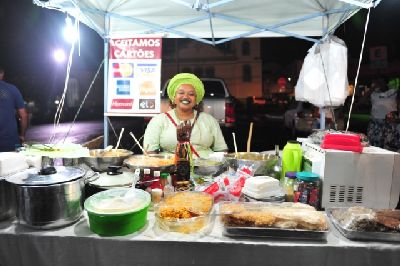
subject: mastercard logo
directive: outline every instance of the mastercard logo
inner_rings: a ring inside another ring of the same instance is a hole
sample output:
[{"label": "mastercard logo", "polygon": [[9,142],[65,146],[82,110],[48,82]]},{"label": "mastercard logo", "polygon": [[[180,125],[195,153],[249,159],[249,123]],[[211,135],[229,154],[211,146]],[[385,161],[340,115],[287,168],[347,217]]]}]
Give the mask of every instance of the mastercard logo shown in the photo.
[{"label": "mastercard logo", "polygon": [[113,74],[114,78],[122,78],[120,77],[127,78],[132,78],[133,76],[133,72],[134,68],[132,63],[113,63]]}]

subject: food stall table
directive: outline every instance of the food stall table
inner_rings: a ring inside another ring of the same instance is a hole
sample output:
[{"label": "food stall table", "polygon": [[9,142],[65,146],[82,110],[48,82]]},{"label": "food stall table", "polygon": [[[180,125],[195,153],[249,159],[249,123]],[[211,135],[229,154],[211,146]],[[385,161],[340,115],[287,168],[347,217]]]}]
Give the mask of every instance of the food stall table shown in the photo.
[{"label": "food stall table", "polygon": [[140,232],[121,237],[101,237],[91,232],[87,223],[86,215],[78,222],[65,228],[49,230],[34,230],[20,225],[15,221],[6,221],[0,222],[0,266],[37,265],[69,265],[73,266],[82,265],[108,265],[245,265],[341,265],[397,265],[400,260],[400,243],[357,242],[348,240],[342,237],[332,225],[325,242],[260,238],[250,239],[246,238],[234,239],[223,236],[221,223],[216,219],[208,234],[201,237],[192,235],[185,235],[163,232],[155,226],[154,212],[149,212],[148,223]]}]

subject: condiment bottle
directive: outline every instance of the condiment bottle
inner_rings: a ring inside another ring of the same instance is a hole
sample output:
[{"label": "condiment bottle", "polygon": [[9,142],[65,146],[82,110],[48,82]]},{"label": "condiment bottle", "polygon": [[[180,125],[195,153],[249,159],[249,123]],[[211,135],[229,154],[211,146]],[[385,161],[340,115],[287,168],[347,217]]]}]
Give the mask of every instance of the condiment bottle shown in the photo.
[{"label": "condiment bottle", "polygon": [[151,191],[151,200],[153,204],[156,204],[160,202],[162,197],[163,192],[162,189],[158,188],[153,188]]},{"label": "condiment bottle", "polygon": [[178,141],[175,152],[176,166],[176,188],[181,184],[186,183],[185,181],[190,181],[190,174],[191,168],[190,163],[191,159],[190,142],[190,138],[192,127],[189,121],[185,121],[177,126],[177,139]]},{"label": "condiment bottle", "polygon": [[174,193],[175,190],[173,185],[172,184],[171,176],[167,173],[166,172],[167,176],[167,182],[165,186],[164,187],[163,191],[164,197],[166,197],[173,193]]},{"label": "condiment bottle", "polygon": [[150,193],[151,193],[151,186],[153,178],[150,173],[151,173],[150,169],[145,168],[143,172],[144,172],[143,179],[144,186],[146,187],[145,190]]},{"label": "condiment bottle", "polygon": [[168,184],[168,179],[169,173],[161,173],[160,178],[160,183],[163,188]]},{"label": "condiment bottle", "polygon": [[154,189],[161,189],[161,191],[163,187],[160,180],[160,171],[154,171],[153,174],[153,182],[151,184],[151,188]]},{"label": "condiment bottle", "polygon": [[153,180],[153,178],[150,173],[151,173],[150,169],[146,168],[143,170],[143,181],[149,181]]},{"label": "condiment bottle", "polygon": [[294,185],[296,181],[296,172],[286,172],[285,175],[285,177],[283,181],[282,186],[284,190],[287,203],[288,202],[293,202],[294,200]]}]

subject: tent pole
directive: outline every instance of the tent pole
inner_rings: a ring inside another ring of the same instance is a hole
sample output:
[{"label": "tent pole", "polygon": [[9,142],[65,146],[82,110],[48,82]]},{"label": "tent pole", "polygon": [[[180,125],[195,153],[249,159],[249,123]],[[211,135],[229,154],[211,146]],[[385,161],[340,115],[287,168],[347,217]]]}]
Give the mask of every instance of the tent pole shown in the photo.
[{"label": "tent pole", "polygon": [[320,107],[319,111],[320,113],[320,129],[324,130],[326,125],[325,124],[325,111],[323,107]]},{"label": "tent pole", "polygon": [[103,118],[104,132],[103,130],[104,140],[104,148],[108,146],[109,138],[108,121],[106,113],[107,113],[108,95],[108,46],[109,40],[107,36],[106,38],[104,38],[104,89],[104,96],[103,111],[104,113]]}]

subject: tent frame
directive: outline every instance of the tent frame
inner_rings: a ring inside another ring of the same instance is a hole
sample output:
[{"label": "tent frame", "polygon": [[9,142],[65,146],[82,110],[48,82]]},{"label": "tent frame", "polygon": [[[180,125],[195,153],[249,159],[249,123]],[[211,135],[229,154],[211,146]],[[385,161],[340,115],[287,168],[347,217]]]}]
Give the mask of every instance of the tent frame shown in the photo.
[{"label": "tent frame", "polygon": [[[64,5],[50,1],[32,0],[37,5],[49,9],[53,9],[72,14],[78,19],[83,16],[94,30],[104,39],[104,126],[104,147],[108,146],[108,120],[107,107],[108,101],[107,97],[108,79],[108,64],[109,40],[111,36],[109,31],[110,19],[115,18],[131,22],[133,24],[143,25],[149,29],[138,34],[156,34],[161,32],[166,36],[173,34],[179,37],[192,39],[210,45],[216,45],[240,38],[252,37],[256,34],[268,31],[285,36],[293,37],[315,43],[319,43],[322,41],[353,14],[362,8],[367,8],[376,7],[382,0],[372,0],[369,2],[363,2],[363,0],[336,0],[345,3],[343,8],[332,9],[321,12],[317,12],[298,18],[294,18],[271,25],[264,25],[247,21],[233,16],[226,15],[216,12],[212,12],[212,9],[229,3],[236,0],[222,0],[209,4],[209,0],[193,0],[193,5],[183,0],[164,0],[179,4],[196,11],[203,13],[194,18],[179,21],[166,25],[161,25],[136,18],[124,16],[114,13],[86,7],[79,7],[77,0],[69,0],[70,4]],[[322,38],[318,39],[282,30],[281,28],[285,26],[316,18],[325,17],[325,25],[322,26],[323,30]],[[215,18],[242,25],[248,26],[254,28],[250,31],[216,40],[214,36],[214,31],[212,21]],[[211,39],[204,38],[175,29],[182,26],[198,22],[204,21],[209,20],[211,35]],[[85,13],[95,14],[104,17],[104,30],[100,29]],[[328,28],[329,16],[333,14],[339,14],[343,14],[340,19],[329,31]],[[325,115],[323,111],[320,111],[321,117],[320,122],[321,128],[325,128]]]}]

